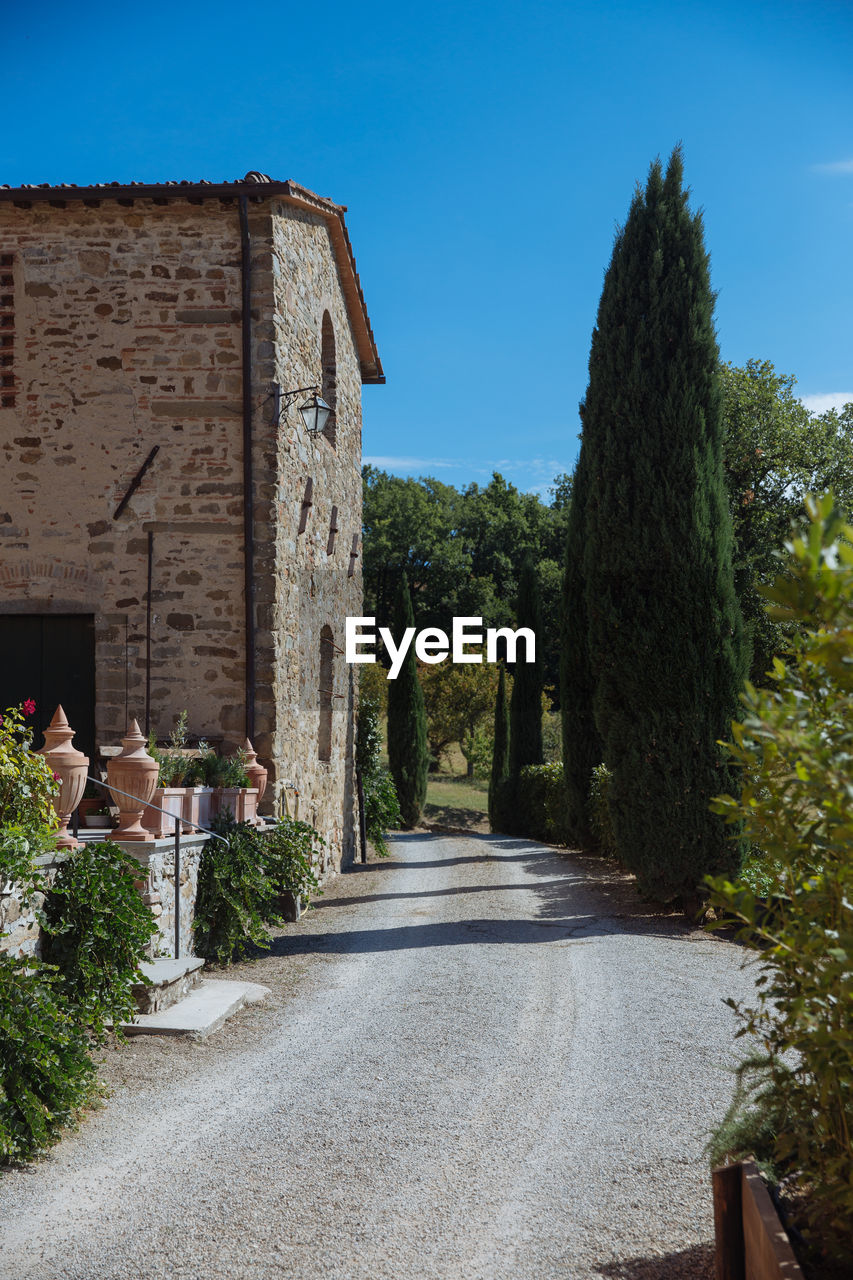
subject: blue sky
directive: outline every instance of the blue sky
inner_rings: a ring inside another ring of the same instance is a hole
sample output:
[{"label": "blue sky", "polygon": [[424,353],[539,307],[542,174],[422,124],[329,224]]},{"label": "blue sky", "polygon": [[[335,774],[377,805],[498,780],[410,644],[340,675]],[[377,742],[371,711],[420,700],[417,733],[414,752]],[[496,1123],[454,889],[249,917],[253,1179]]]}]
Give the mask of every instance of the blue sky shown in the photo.
[{"label": "blue sky", "polygon": [[757,356],[798,377],[800,394],[812,405],[853,399],[850,306],[853,288],[853,5],[847,0],[564,2],[385,3],[308,5],[267,1],[151,3],[131,9],[111,3],[44,1],[31,16],[21,0],[1,0],[6,124],[0,136],[0,182],[233,179],[253,168],[296,181],[349,206],[348,224],[388,383],[364,391],[364,456],[400,474],[432,474],[450,483],[485,482],[496,468],[521,487],[545,491],[554,474],[573,467],[592,325],[615,230],[652,158],[683,141],[687,181],[704,211],[722,355],[738,364]]}]

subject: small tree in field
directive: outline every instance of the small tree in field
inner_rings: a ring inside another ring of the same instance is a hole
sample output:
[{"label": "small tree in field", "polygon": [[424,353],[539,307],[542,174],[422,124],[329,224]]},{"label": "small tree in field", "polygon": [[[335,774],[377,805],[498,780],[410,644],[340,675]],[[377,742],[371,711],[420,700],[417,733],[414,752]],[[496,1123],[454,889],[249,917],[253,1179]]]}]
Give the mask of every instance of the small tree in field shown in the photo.
[{"label": "small tree in field", "polygon": [[[418,824],[425,799],[429,758],[424,701],[417,670],[414,646],[410,646],[397,679],[388,681],[388,751],[390,772],[393,778],[404,826],[411,828]],[[394,633],[399,641],[407,628],[415,625],[407,577],[403,574],[400,580],[396,603]]]}]

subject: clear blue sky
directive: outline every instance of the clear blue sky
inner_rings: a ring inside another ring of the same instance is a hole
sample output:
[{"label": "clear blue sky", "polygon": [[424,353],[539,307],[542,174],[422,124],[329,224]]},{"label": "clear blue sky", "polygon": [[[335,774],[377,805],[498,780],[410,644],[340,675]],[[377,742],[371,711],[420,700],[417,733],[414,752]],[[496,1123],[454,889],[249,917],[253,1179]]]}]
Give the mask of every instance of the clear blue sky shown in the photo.
[{"label": "clear blue sky", "polygon": [[1,0],[5,126],[0,134],[0,182],[233,179],[254,168],[302,183],[349,206],[348,223],[388,383],[365,389],[364,455],[401,474],[431,473],[449,482],[485,481],[497,468],[522,488],[541,488],[575,459],[590,336],[614,232],[652,158],[683,141],[687,179],[705,216],[723,358],[738,362],[757,356],[798,377],[801,396],[853,398],[850,309],[853,292],[853,7],[850,0],[687,0],[447,3],[298,4],[256,0],[122,4],[47,0],[28,12],[22,0]]}]

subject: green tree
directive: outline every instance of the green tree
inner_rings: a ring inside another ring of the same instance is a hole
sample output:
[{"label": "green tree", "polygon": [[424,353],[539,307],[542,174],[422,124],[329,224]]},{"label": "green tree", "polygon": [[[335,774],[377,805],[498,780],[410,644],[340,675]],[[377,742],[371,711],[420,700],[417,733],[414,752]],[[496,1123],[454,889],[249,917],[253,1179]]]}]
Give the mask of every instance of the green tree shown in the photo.
[{"label": "green tree", "polygon": [[[525,766],[542,764],[543,760],[542,735],[542,682],[538,651],[536,661],[528,662],[521,659],[523,647],[520,643],[515,667],[510,707],[510,728],[509,773],[516,780]],[[532,559],[529,555],[523,563],[519,580],[516,614],[516,627],[531,629],[538,640],[541,630],[541,614],[537,575]]]},{"label": "green tree", "polygon": [[485,719],[493,709],[498,676],[494,665],[485,663],[457,664],[447,661],[423,667],[420,674],[427,720],[427,733],[432,758],[436,761],[451,743],[460,743],[468,763],[468,778],[474,778],[473,761],[467,757],[465,743],[474,738]]},{"label": "green tree", "polygon": [[821,415],[811,414],[795,395],[796,378],[777,373],[770,361],[749,360],[742,369],[727,363],[722,366],[724,441],[724,463],[733,523],[735,582],[752,651],[750,680],[761,685],[774,657],[788,646],[791,632],[766,613],[761,588],[773,582],[779,570],[779,556],[792,524],[805,518],[805,495],[833,490],[840,509],[853,516],[853,405]]},{"label": "green tree", "polygon": [[[397,678],[388,682],[388,747],[389,765],[405,826],[411,828],[418,824],[425,799],[429,758],[424,701],[418,674],[413,644],[409,649]],[[404,572],[399,579],[394,626],[395,637],[399,642],[407,628],[415,625],[414,616],[407,578]]]},{"label": "green tree", "polygon": [[584,427],[580,453],[575,473],[567,529],[562,601],[562,631],[560,657],[560,683],[563,749],[564,783],[566,791],[566,822],[568,839],[582,846],[588,846],[593,840],[588,803],[594,770],[602,761],[603,749],[593,710],[595,675],[589,643],[589,622],[586,605],[584,566],[584,551],[587,534],[586,517],[591,460],[597,448],[596,421],[587,422],[583,404],[581,410]]},{"label": "green tree", "polygon": [[509,766],[509,715],[506,694],[505,669],[500,665],[494,712],[494,738],[491,773],[488,797],[488,808],[490,827],[492,831],[500,831],[504,823],[504,815],[502,811],[502,789],[508,776]]},{"label": "green tree", "polygon": [[704,874],[729,869],[739,860],[738,846],[709,807],[710,797],[731,787],[730,769],[717,744],[727,733],[747,666],[743,626],[733,581],[731,520],[722,464],[721,388],[708,260],[700,215],[691,213],[683,183],[682,155],[677,147],[664,174],[659,160],[652,165],[645,188],[636,190],[625,226],[619,231],[604,284],[591,349],[583,429],[600,442],[588,480],[583,561],[584,595],[589,621],[589,653],[595,669],[594,716],[611,773],[610,808],[619,857],[636,873],[643,889],[661,900],[693,901]]}]

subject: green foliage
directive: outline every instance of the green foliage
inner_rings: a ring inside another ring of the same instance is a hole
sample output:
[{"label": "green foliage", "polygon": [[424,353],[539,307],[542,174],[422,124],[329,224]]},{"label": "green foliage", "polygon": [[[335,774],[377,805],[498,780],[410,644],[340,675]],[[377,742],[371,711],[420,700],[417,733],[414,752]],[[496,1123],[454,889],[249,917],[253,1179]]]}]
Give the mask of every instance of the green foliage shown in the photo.
[{"label": "green foliage", "polygon": [[708,263],[700,216],[689,211],[680,151],[674,151],[664,175],[659,161],[652,165],[645,189],[637,189],[606,275],[591,348],[589,384],[583,413],[584,435],[596,441],[587,476],[583,548],[583,589],[594,690],[593,711],[610,773],[610,810],[620,861],[636,874],[644,892],[662,901],[693,901],[705,873],[736,869],[740,851],[708,804],[712,796],[729,785],[731,773],[717,741],[727,732],[746,667],[742,622],[733,582],[731,524],[722,466],[721,388]]},{"label": "green foliage", "polygon": [[589,794],[588,812],[591,835],[600,853],[608,857],[617,857],[617,848],[610,810],[610,789],[612,776],[606,766],[601,763],[592,770]]},{"label": "green foliage", "polygon": [[44,757],[32,751],[32,730],[25,720],[35,712],[35,703],[28,698],[18,707],[9,707],[0,718],[0,829],[8,827],[45,828],[55,831],[57,824],[52,798],[58,791],[57,780]]},{"label": "green foliage", "polygon": [[[460,744],[466,757],[465,742],[474,738],[492,712],[498,679],[495,665],[486,663],[454,664],[448,660],[437,664],[427,664],[418,669],[427,719],[427,736],[432,759],[438,763],[443,753],[454,743]],[[473,758],[469,763],[468,777],[474,777]]]},{"label": "green foliage", "polygon": [[516,830],[530,839],[562,844],[567,842],[567,827],[566,796],[562,764],[557,763],[525,766],[521,771],[514,792],[518,815],[514,825]]},{"label": "green foliage", "polygon": [[[414,646],[410,646],[398,676],[388,686],[388,758],[404,825],[409,828],[417,826],[425,802],[429,756],[424,700],[417,669]],[[395,637],[402,637],[406,628],[414,626],[414,617],[407,579],[404,573],[399,582],[394,630]]]},{"label": "green foliage", "polygon": [[216,818],[212,827],[222,839],[209,839],[203,848],[199,871],[195,919],[195,952],[210,962],[225,965],[247,953],[253,945],[262,948],[269,946],[268,926],[282,926],[281,897],[286,891],[307,899],[317,884],[316,868],[324,843],[322,838],[310,825],[285,818],[273,828],[260,830],[245,823],[239,824],[227,815]]},{"label": "green foliage", "polygon": [[363,691],[360,686],[357,738],[356,743],[356,764],[361,776],[365,815],[366,835],[380,857],[388,857],[389,851],[385,837],[387,830],[401,826],[402,820],[396,790],[392,779],[381,766],[381,752],[380,703],[379,698]]},{"label": "green foliage", "polygon": [[[521,659],[522,648],[520,644],[514,669],[510,711],[509,773],[516,778],[527,765],[540,765],[543,759],[542,742],[542,677],[538,652],[536,661],[530,662]],[[516,612],[516,628],[530,628],[537,639],[541,632],[541,614],[537,573],[532,559],[528,556],[521,567]]]},{"label": "green foliage", "polygon": [[47,1148],[93,1094],[95,1067],[89,1055],[86,1035],[61,993],[59,976],[31,956],[22,961],[0,952],[0,1162],[26,1160]]},{"label": "green foliage", "polygon": [[163,787],[180,787],[187,784],[187,777],[194,762],[183,753],[186,747],[188,714],[185,708],[180,713],[170,734],[167,747],[161,750],[157,746],[154,731],[150,732],[147,747],[148,753],[159,765],[158,786]]},{"label": "green foliage", "polygon": [[767,593],[775,621],[797,624],[793,650],[785,662],[775,658],[770,689],[745,688],[743,720],[734,724],[728,753],[744,777],[741,792],[717,797],[713,809],[733,824],[743,823],[748,839],[763,850],[774,867],[772,891],[766,904],[759,903],[752,887],[718,878],[711,882],[714,903],[740,926],[742,939],[760,952],[754,1005],[732,1003],[741,1021],[739,1034],[754,1037],[767,1061],[766,1079],[776,1107],[785,1117],[774,1143],[775,1159],[798,1179],[808,1198],[812,1234],[839,1258],[853,1255],[853,767],[853,526],[844,525],[831,497],[806,503],[811,525],[789,543],[786,572]]},{"label": "green foliage", "polygon": [[393,778],[385,771],[381,770],[363,781],[363,792],[365,808],[365,825],[367,838],[371,843],[380,857],[387,857],[390,853],[385,836],[388,830],[399,828],[403,822]]},{"label": "green foliage", "polygon": [[562,749],[569,841],[583,847],[593,840],[588,809],[588,788],[592,772],[602,759],[603,747],[594,716],[595,673],[589,646],[589,631],[584,570],[584,551],[587,535],[587,505],[590,493],[590,476],[598,473],[597,454],[602,433],[594,419],[587,423],[585,405],[580,406],[584,424],[579,457],[573,481],[571,506],[568,515],[562,599],[560,670],[560,700],[562,723]]},{"label": "green foliage", "polygon": [[74,1009],[76,1018],[98,1039],[104,1038],[107,1024],[128,1021],[137,1011],[131,988],[141,981],[139,968],[157,926],[135,887],[141,871],[135,858],[112,841],[86,843],[61,863],[47,895],[41,915],[43,959],[59,968],[57,987]]},{"label": "green foliage", "polygon": [[776,373],[771,362],[751,360],[742,369],[725,363],[722,367],[724,442],[724,465],[733,522],[735,581],[752,650],[750,678],[754,684],[763,684],[773,657],[788,648],[791,628],[767,616],[760,587],[771,584],[778,574],[778,557],[793,522],[805,518],[805,495],[832,490],[842,511],[853,517],[853,406],[819,415],[810,413],[795,394],[796,378]]},{"label": "green foliage", "polygon": [[492,831],[503,831],[506,814],[503,807],[509,770],[509,713],[506,695],[506,678],[504,668],[501,664],[495,704],[492,763],[488,798],[489,823]]},{"label": "green foliage", "polygon": [[468,779],[485,779],[489,778],[491,771],[493,748],[493,739],[491,733],[483,726],[479,726],[471,732],[466,733],[460,742],[460,748],[467,764]]},{"label": "green foliage", "polygon": [[543,631],[538,637],[544,681],[550,688],[556,688],[559,639],[560,566],[571,481],[558,476],[552,506],[545,505],[536,495],[521,492],[496,473],[484,488],[472,483],[461,492],[432,478],[402,479],[366,466],[363,471],[365,613],[376,615],[381,625],[388,621],[400,572],[405,571],[417,605],[419,626],[437,626],[449,632],[453,616],[481,616],[487,628],[511,625],[521,563],[528,552],[538,567],[543,597]]}]

